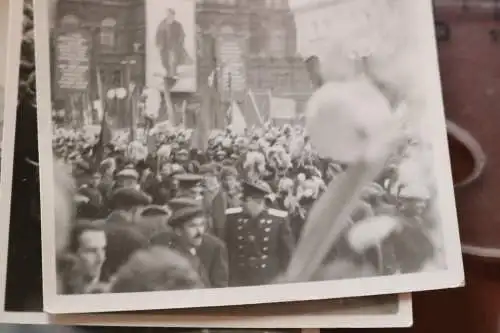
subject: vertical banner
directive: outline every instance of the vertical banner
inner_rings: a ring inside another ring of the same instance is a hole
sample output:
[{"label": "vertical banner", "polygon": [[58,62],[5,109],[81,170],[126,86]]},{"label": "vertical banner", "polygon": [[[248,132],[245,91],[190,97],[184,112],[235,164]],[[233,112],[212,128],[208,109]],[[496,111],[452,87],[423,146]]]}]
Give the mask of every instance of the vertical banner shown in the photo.
[{"label": "vertical banner", "polygon": [[221,69],[219,77],[220,81],[219,85],[222,89],[222,92],[225,100],[232,100],[232,93],[242,93],[246,88],[246,81],[245,60],[244,62],[245,53],[244,38],[236,33],[232,27],[228,26],[222,27],[218,37],[217,59],[219,59]]},{"label": "vertical banner", "polygon": [[246,121],[243,115],[243,113],[240,107],[236,101],[232,101],[231,104],[231,109],[232,115],[230,124],[234,132],[239,135],[244,135],[245,131],[247,127]]},{"label": "vertical banner", "polygon": [[64,99],[69,95],[87,93],[89,83],[90,67],[90,54],[91,36],[86,30],[62,25],[59,30],[55,40],[55,59],[56,63],[55,70],[55,91],[57,96]]},{"label": "vertical banner", "polygon": [[197,88],[196,26],[195,22],[196,0],[145,0],[146,20],[146,86],[151,87],[162,87],[167,80],[175,83],[169,92],[196,92]]}]

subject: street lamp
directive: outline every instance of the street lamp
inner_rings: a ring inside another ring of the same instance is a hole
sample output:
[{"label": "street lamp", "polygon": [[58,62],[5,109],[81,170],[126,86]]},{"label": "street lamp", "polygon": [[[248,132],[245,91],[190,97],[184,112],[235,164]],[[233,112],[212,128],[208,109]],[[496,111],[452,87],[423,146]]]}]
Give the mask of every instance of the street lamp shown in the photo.
[{"label": "street lamp", "polygon": [[126,97],[127,93],[126,89],[122,87],[118,87],[120,88],[113,88],[108,90],[107,94],[107,98],[111,100],[119,99],[120,100],[124,99]]},{"label": "street lamp", "polygon": [[106,95],[108,99],[112,101],[113,109],[115,118],[117,115],[120,119],[121,114],[119,114],[118,109],[118,100],[123,100],[127,95],[127,91],[124,87],[121,87],[117,88],[112,88],[108,90]]}]

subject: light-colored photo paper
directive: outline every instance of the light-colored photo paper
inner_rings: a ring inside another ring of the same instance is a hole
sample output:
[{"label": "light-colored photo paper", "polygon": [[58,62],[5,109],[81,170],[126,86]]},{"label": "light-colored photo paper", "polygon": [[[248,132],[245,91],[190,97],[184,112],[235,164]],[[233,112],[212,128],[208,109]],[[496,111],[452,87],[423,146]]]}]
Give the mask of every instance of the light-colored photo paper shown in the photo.
[{"label": "light-colored photo paper", "polygon": [[145,327],[187,327],[216,328],[382,328],[410,327],[413,323],[411,294],[397,296],[381,296],[347,300],[329,300],[293,303],[289,304],[268,304],[245,306],[189,310],[180,310],[132,313],[123,313],[51,315],[41,312],[5,311],[0,312],[0,323],[10,323],[47,325],[88,326]]},{"label": "light-colored photo paper", "polygon": [[[40,164],[44,312],[52,314],[65,314],[197,308],[305,301],[402,293],[463,286],[464,278],[440,85],[431,1],[391,0],[341,0],[238,2],[161,1],[146,0],[120,5],[111,2],[80,5],[68,0],[35,2],[37,78],[46,78],[48,84],[38,85],[38,129]],[[196,76],[195,92],[183,86],[187,76]]]},{"label": "light-colored photo paper", "polygon": [[[57,324],[61,325],[122,326],[186,327],[233,328],[316,327],[330,328],[343,327],[404,327],[412,324],[411,295],[389,296],[343,300],[330,300],[310,302],[199,309],[194,314],[187,310],[181,310],[165,312],[144,312],[131,314],[72,315],[51,316],[42,312],[41,270],[41,252],[39,251],[40,231],[34,224],[40,223],[37,205],[33,203],[34,211],[26,213],[26,203],[38,201],[37,194],[28,191],[37,191],[36,164],[28,159],[33,157],[24,155],[27,144],[21,150],[15,149],[15,160],[21,163],[18,167],[17,178],[10,187],[13,194],[5,197],[6,201],[2,210],[6,217],[10,215],[10,223],[1,224],[2,234],[9,235],[9,240],[1,243],[3,253],[9,253],[8,260],[2,260],[0,287],[0,323],[9,323],[38,325]],[[16,128],[16,137],[26,137],[26,132],[36,127],[36,117],[19,117]],[[23,59],[28,62],[35,57],[26,48],[29,40],[25,39],[23,43],[25,48]],[[11,205],[7,199],[22,197],[25,205]],[[25,20],[32,14],[29,2],[25,8]],[[25,22],[25,35],[30,33],[29,22]],[[9,169],[10,180],[14,173]],[[34,186],[26,186],[27,181]]]},{"label": "light-colored photo paper", "polygon": [[[19,61],[16,57],[19,51],[19,49],[10,45],[16,45],[15,38],[19,38],[16,29],[21,29],[20,22],[15,20],[14,11],[19,10],[19,6],[8,0],[0,0],[0,49],[3,50],[0,54],[0,143],[1,151],[0,155],[2,162],[2,170],[9,166],[4,166],[5,163],[10,164],[13,150],[13,131],[8,129],[4,130],[4,123],[11,124],[13,118],[15,122],[15,113],[17,102],[17,66],[15,66]],[[13,117],[8,116],[6,109],[12,112]],[[6,177],[2,175],[1,180],[3,185]],[[8,20],[12,16],[14,20]]]}]

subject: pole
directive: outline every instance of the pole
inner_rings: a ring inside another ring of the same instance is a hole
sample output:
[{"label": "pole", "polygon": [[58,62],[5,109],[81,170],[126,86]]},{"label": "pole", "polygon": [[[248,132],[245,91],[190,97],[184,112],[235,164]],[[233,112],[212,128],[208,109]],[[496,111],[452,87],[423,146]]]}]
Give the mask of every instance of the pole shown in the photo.
[{"label": "pole", "polygon": [[135,140],[135,118],[133,113],[133,109],[131,106],[131,98],[132,92],[130,91],[131,73],[130,67],[132,62],[128,59],[121,62],[122,65],[124,65],[125,79],[124,86],[127,92],[127,95],[125,101],[125,113],[129,119],[130,142]]},{"label": "pole", "polygon": [[171,99],[170,84],[169,79],[165,77],[164,82],[164,96],[167,109],[167,113],[168,119],[172,125],[176,125],[175,122],[175,114],[173,104]]},{"label": "pole", "polygon": [[232,107],[233,101],[232,82],[232,73],[230,72],[228,72],[228,80],[229,100],[229,107],[226,113],[225,118],[226,122],[226,126],[228,126],[231,124],[233,116],[232,114],[233,112]]}]

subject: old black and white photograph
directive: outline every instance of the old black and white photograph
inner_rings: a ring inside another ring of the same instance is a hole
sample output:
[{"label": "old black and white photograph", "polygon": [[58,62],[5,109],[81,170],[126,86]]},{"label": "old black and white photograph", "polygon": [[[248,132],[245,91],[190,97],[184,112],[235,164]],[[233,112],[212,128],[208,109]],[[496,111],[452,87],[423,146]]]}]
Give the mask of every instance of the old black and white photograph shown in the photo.
[{"label": "old black and white photograph", "polygon": [[[222,1],[117,0],[102,2],[79,0],[39,1],[35,2],[37,76],[47,78],[51,84],[40,85],[37,92],[40,163],[44,312],[58,314],[191,308],[300,301],[364,296],[456,287],[463,285],[463,272],[440,86],[431,2],[406,0]],[[192,93],[181,81],[194,72],[197,79]]]},{"label": "old black and white photograph", "polygon": [[[77,331],[103,331],[102,325],[114,330],[124,326],[136,326],[135,331],[145,326],[164,327],[187,327],[192,326],[216,328],[272,328],[309,327],[313,328],[326,327],[406,327],[412,324],[412,308],[410,295],[395,295],[339,300],[332,300],[232,307],[200,309],[194,314],[188,310],[180,310],[168,312],[126,314],[74,315],[55,318],[43,313],[42,286],[42,264],[39,195],[37,131],[34,72],[33,10],[30,0],[24,3],[19,86],[19,105],[16,116],[14,156],[10,202],[10,223],[2,225],[2,234],[8,234],[8,242],[2,242],[2,253],[8,253],[8,257],[2,266],[1,285],[2,295],[0,315],[0,322],[14,324],[49,324],[66,325],[68,332]],[[97,328],[72,329],[68,327],[84,324]],[[14,326],[6,326],[2,328],[16,330],[22,328]],[[41,329],[34,325],[32,329]]]}]

